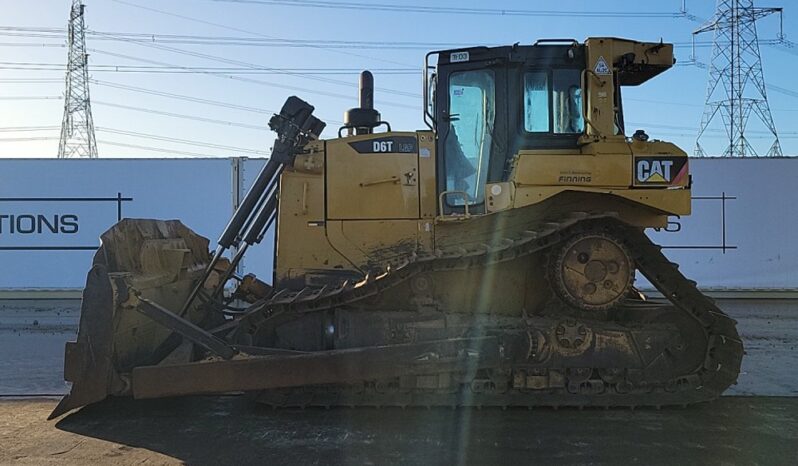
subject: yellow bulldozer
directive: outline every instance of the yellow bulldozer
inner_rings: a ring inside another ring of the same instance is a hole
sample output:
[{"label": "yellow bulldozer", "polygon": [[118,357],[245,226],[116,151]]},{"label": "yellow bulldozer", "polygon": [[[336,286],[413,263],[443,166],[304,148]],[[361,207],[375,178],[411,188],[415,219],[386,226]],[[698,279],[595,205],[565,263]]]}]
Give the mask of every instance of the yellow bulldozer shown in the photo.
[{"label": "yellow bulldozer", "polygon": [[[277,135],[271,155],[211,251],[207,240],[175,220],[124,219],[104,233],[84,290],[77,341],[66,344],[65,377],[73,386],[50,417],[113,395],[149,398],[209,393],[244,392],[271,406],[597,406],[606,407],[682,405],[714,399],[737,380],[744,350],[733,320],[696,289],[643,233],[646,228],[665,227],[669,216],[690,214],[691,184],[686,153],[672,143],[650,139],[642,129],[627,137],[621,94],[623,87],[640,85],[674,65],[673,45],[612,38],[589,38],[583,43],[573,40],[541,40],[531,45],[468,48],[431,52],[425,57],[423,117],[428,130],[395,132],[373,106],[373,76],[361,73],[359,106],[346,111],[337,139],[319,139],[325,123],[313,116],[314,107],[292,95],[268,124]],[[242,256],[272,228],[276,235],[272,280],[237,274]],[[648,299],[633,286],[637,272],[648,279],[664,298]]]}]

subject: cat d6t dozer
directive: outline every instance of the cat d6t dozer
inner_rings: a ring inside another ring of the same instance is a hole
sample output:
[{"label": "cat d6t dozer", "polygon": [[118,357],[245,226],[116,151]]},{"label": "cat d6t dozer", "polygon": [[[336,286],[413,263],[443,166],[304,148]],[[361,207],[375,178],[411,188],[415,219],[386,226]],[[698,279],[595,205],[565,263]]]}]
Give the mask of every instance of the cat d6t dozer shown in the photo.
[{"label": "cat d6t dozer", "polygon": [[[325,124],[312,115],[313,106],[292,96],[268,124],[277,135],[270,157],[210,253],[208,241],[177,221],[125,219],[105,233],[87,280],[77,341],[66,345],[65,374],[73,387],[51,416],[112,396],[148,398],[208,393],[249,392],[257,401],[275,406],[640,406],[683,405],[717,398],[738,377],[743,349],[734,321],[695,288],[644,234],[644,228],[664,227],[669,216],[690,214],[690,180],[687,155],[672,143],[651,139],[640,129],[627,138],[620,90],[645,82],[674,65],[672,44],[594,37],[584,41],[543,40],[529,46],[481,47],[432,52],[425,59],[424,120],[429,130],[396,133],[373,107],[373,77],[362,73],[359,107],[348,110],[336,139],[319,140]],[[236,273],[246,249],[260,242],[269,228],[276,233],[272,284]],[[648,300],[632,286],[637,272],[646,278],[666,299]]]}]

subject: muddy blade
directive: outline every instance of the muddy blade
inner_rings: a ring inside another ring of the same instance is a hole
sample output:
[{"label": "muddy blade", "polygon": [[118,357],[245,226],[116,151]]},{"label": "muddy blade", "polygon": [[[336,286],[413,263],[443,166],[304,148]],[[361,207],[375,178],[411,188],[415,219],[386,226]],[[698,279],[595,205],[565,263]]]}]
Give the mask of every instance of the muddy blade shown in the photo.
[{"label": "muddy blade", "polygon": [[113,341],[113,291],[106,267],[98,264],[93,266],[88,275],[82,298],[79,333],[76,342],[68,342],[65,349],[64,373],[66,380],[72,382],[71,390],[60,402],[47,419],[53,419],[73,409],[102,400],[113,391],[112,385],[117,378],[112,362]]},{"label": "muddy blade", "polygon": [[[137,366],[158,364],[181,343],[181,338],[169,329],[139,312],[137,308],[124,304],[130,288],[135,288],[142,298],[150,299],[173,312],[181,307],[208,261],[208,240],[198,235],[178,221],[166,221],[146,219],[124,219],[102,235],[100,249],[95,257],[93,266],[88,275],[82,299],[80,322],[77,341],[66,344],[64,371],[66,381],[72,382],[71,392],[64,397],[49,418],[53,419],[73,409],[102,400],[110,395],[125,395],[130,390],[125,381],[132,368]],[[196,304],[186,312],[185,318],[196,324],[207,317],[205,310]]]}]

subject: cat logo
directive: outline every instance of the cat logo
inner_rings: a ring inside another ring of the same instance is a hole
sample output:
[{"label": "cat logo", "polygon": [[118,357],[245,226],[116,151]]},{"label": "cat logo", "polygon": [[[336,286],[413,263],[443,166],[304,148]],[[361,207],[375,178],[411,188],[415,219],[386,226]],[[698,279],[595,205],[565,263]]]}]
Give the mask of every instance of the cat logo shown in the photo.
[{"label": "cat logo", "polygon": [[635,159],[635,166],[634,175],[635,185],[667,185],[676,184],[683,180],[687,171],[686,157],[641,157]]}]

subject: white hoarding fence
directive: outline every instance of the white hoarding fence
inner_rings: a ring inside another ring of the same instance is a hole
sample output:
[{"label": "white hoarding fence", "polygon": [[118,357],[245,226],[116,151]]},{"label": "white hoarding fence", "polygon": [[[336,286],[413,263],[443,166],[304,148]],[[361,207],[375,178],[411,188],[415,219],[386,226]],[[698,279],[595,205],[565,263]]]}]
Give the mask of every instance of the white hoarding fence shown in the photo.
[{"label": "white hoarding fence", "polygon": [[99,236],[121,217],[179,219],[203,236],[215,239],[231,214],[230,200],[231,184],[229,159],[93,159],[89,160],[39,159],[0,159],[0,264],[0,288],[81,288],[99,242]]},{"label": "white hoarding fence", "polygon": [[690,160],[693,177],[693,212],[689,217],[673,218],[666,229],[647,232],[652,239],[663,246],[666,254],[671,260],[680,264],[680,270],[690,278],[696,280],[702,289],[735,289],[798,290],[798,244],[795,239],[795,233],[798,229],[798,197],[793,188],[794,180],[798,179],[798,158],[759,159],[699,158]]},{"label": "white hoarding fence", "polygon": [[[39,288],[82,288],[100,234],[122,217],[179,219],[198,233],[215,241],[229,219],[236,201],[250,185],[264,163],[264,159],[95,159],[91,160],[15,159],[0,160],[0,289]],[[798,290],[798,247],[794,238],[798,223],[798,196],[794,193],[793,183],[798,177],[798,159],[690,159],[693,178],[693,216],[672,219],[667,228],[647,233],[663,247],[667,256],[681,265],[681,270],[705,289],[781,289]],[[270,283],[273,263],[273,232],[269,232],[261,245],[250,249],[240,269],[245,273],[255,273]],[[645,289],[647,284],[641,280],[638,285]]]},{"label": "white hoarding fence", "polygon": [[96,250],[98,239],[96,233],[98,229],[123,218],[123,204],[133,201],[132,197],[123,196],[121,192],[112,197],[0,197],[0,250],[43,251]]}]

